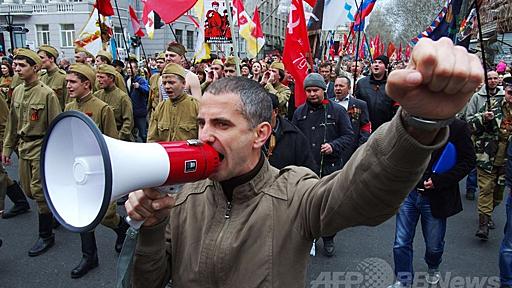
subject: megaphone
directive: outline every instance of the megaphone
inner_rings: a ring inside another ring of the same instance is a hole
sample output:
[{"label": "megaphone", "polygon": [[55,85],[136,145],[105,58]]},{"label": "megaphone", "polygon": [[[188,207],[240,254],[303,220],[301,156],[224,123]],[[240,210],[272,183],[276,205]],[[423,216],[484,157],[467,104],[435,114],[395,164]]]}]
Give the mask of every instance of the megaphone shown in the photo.
[{"label": "megaphone", "polygon": [[67,111],[58,115],[51,124],[44,140],[41,153],[41,177],[43,190],[49,207],[58,221],[66,228],[74,232],[83,232],[92,230],[101,222],[110,203],[138,189],[198,181],[206,178],[215,171],[220,162],[219,155],[212,147],[197,140],[154,143],[134,143],[117,140],[103,135],[92,120],[86,115],[77,111]]}]

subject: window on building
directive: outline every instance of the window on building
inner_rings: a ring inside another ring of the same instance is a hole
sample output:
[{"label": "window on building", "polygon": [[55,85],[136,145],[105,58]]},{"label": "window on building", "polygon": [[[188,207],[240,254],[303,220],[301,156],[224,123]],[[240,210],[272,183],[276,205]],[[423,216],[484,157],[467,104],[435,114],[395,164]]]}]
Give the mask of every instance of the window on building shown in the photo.
[{"label": "window on building", "polygon": [[[14,38],[15,48],[19,48],[26,47],[27,45],[26,33],[24,33],[14,32]],[[20,26],[25,26],[23,25],[17,25]]]},{"label": "window on building", "polygon": [[194,31],[187,31],[187,50],[194,50]]},{"label": "window on building", "polygon": [[123,41],[123,36],[122,29],[119,27],[114,27],[114,37],[116,44],[117,47],[120,48],[126,48]]},{"label": "window on building", "polygon": [[61,47],[72,47],[74,46],[75,34],[75,29],[74,24],[61,24]]},{"label": "window on building", "polygon": [[49,25],[47,24],[44,24],[40,25],[36,25],[37,45],[38,46],[45,45],[49,45],[50,43],[50,36]]},{"label": "window on building", "polygon": [[176,38],[176,42],[181,43],[183,43],[183,30],[177,29],[175,30]]}]

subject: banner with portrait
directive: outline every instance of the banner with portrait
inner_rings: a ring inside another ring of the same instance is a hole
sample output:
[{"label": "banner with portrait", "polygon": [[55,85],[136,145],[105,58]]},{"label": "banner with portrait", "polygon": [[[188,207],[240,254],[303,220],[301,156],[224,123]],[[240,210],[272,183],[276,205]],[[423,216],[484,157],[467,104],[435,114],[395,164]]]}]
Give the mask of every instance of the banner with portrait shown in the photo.
[{"label": "banner with portrait", "polygon": [[232,38],[228,14],[228,10],[225,4],[225,1],[219,0],[205,0],[204,3],[205,7],[204,26],[204,30],[205,42],[211,44],[232,44]]}]

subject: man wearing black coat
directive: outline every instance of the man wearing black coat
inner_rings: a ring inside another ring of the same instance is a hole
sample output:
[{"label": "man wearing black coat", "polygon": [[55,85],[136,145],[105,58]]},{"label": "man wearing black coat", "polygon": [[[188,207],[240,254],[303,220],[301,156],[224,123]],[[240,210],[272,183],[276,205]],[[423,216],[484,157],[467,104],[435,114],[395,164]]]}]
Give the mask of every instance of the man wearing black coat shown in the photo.
[{"label": "man wearing black coat", "polygon": [[271,124],[273,131],[271,136],[267,141],[263,148],[264,153],[268,158],[270,164],[279,169],[292,165],[306,167],[314,171],[317,171],[317,165],[314,160],[310,150],[304,148],[309,146],[308,140],[300,130],[288,120],[279,115],[279,103],[277,98],[274,94],[268,93],[268,94],[272,101],[272,115]]},{"label": "man wearing black coat", "polygon": [[371,75],[358,80],[354,94],[357,99],[361,99],[367,103],[369,111],[369,116],[372,122],[373,129],[374,131],[384,123],[390,121],[398,109],[398,104],[394,101],[386,94],[387,72],[387,68],[389,64],[389,58],[381,54],[374,62],[371,66]]},{"label": "man wearing black coat", "polygon": [[446,229],[446,218],[454,215],[462,211],[462,205],[458,183],[471,171],[476,163],[475,151],[471,139],[471,131],[466,122],[456,119],[449,127],[450,133],[448,143],[452,143],[455,147],[456,153],[456,161],[454,166],[446,172],[438,174],[432,172],[434,166],[438,161],[446,146],[436,150],[433,154],[422,181],[412,190],[402,204],[396,217],[396,230],[393,250],[395,267],[396,283],[389,287],[410,287],[414,279],[412,263],[413,251],[413,241],[418,221],[421,215],[422,230],[426,245],[425,260],[428,266],[427,283],[434,285],[438,283],[440,279],[439,267],[441,263],[444,249],[444,240]]},{"label": "man wearing black coat", "polygon": [[[342,156],[353,150],[354,136],[348,115],[345,109],[333,101],[326,98],[325,91],[327,87],[323,77],[317,73],[311,73],[304,79],[304,87],[307,98],[305,103],[298,107],[294,114],[292,122],[304,133],[309,142],[309,148],[319,168],[313,172],[321,177],[326,176],[341,169],[344,164]],[[334,255],[335,250],[334,245],[334,235],[327,237],[323,237],[325,255],[330,257]]]}]

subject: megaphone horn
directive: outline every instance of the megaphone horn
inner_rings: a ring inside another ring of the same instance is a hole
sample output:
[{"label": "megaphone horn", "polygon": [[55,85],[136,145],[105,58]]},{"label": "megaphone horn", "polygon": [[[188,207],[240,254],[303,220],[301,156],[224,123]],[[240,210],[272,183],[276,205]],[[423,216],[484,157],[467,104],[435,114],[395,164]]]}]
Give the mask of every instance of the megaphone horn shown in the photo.
[{"label": "megaphone horn", "polygon": [[92,120],[86,115],[77,111],[67,111],[57,116],[51,124],[43,143],[41,154],[41,177],[43,190],[49,206],[57,220],[66,228],[74,232],[84,232],[94,229],[102,220],[110,203],[138,189],[198,181],[206,178],[215,171],[220,162],[219,155],[212,147],[197,140],[155,143],[134,143],[117,140],[103,135]]}]

